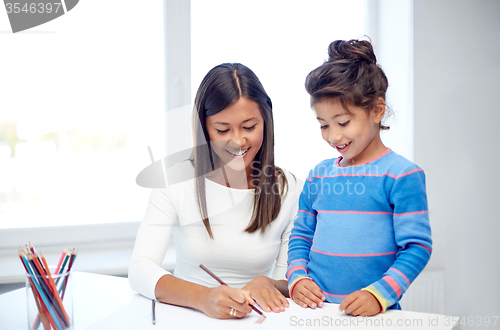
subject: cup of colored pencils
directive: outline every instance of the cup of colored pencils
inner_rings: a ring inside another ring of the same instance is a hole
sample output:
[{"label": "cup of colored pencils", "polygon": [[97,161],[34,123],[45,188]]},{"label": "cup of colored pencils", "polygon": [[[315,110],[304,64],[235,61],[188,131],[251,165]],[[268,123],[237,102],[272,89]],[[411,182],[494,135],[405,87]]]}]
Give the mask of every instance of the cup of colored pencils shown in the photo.
[{"label": "cup of colored pencils", "polygon": [[40,329],[47,330],[59,330],[74,329],[73,314],[73,295],[71,270],[78,251],[75,249],[68,251],[66,248],[61,257],[57,266],[48,266],[47,261],[41,251],[39,255],[31,244],[25,248],[20,247],[18,253],[26,273],[27,308],[29,329],[34,330]]}]

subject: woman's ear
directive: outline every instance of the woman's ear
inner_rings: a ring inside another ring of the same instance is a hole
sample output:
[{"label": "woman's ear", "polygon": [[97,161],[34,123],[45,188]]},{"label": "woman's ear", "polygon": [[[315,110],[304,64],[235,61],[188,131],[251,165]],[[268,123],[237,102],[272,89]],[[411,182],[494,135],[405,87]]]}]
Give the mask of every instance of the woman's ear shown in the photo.
[{"label": "woman's ear", "polygon": [[379,97],[373,109],[374,118],[374,122],[377,123],[381,123],[382,120],[384,116],[386,108],[386,104],[384,99],[380,97]]}]

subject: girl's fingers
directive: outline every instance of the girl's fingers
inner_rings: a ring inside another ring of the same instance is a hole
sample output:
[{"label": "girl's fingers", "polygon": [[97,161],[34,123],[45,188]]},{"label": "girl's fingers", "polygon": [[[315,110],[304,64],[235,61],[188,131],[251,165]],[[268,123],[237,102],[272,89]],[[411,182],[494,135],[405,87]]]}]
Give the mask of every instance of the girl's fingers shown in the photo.
[{"label": "girl's fingers", "polygon": [[310,300],[314,303],[314,307],[312,305],[311,308],[315,308],[318,306],[321,307],[323,304],[324,296],[321,292],[321,290],[317,290],[316,288],[318,288],[319,289],[315,283],[311,281],[307,281],[307,282],[311,282],[313,283],[308,283],[303,287],[306,289],[301,292],[303,294]]},{"label": "girl's fingers", "polygon": [[309,283],[305,283],[305,287],[319,300],[316,300],[317,304],[321,307],[323,303],[322,303],[326,298],[317,284],[312,281],[306,281]]},{"label": "girl's fingers", "polygon": [[[302,303],[300,305],[303,307],[308,307],[308,306],[314,309],[317,307],[317,303],[312,299],[316,298],[310,291],[306,291],[304,292],[300,292],[297,294],[298,298]],[[305,304],[306,306],[303,305]]]}]

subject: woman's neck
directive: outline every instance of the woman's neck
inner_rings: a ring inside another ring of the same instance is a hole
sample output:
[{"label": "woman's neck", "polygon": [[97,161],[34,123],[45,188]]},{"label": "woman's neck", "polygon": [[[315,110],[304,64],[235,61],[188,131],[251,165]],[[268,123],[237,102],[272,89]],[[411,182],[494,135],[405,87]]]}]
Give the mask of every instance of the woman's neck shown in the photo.
[{"label": "woman's neck", "polygon": [[212,181],[225,186],[236,189],[251,189],[253,188],[251,175],[249,175],[248,170],[237,171],[226,165],[222,165],[222,166],[214,171],[208,178]]}]

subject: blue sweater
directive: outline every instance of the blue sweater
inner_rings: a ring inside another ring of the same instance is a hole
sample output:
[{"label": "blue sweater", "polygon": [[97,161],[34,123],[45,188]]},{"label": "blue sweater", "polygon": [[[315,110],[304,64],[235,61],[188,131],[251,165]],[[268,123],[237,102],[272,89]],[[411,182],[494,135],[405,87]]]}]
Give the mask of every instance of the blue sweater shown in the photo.
[{"label": "blue sweater", "polygon": [[400,308],[398,302],[403,294],[427,264],[432,251],[431,231],[429,221],[424,172],[420,167],[387,148],[383,154],[368,163],[356,166],[339,167],[340,158],[326,160],[318,164],[309,174],[299,200],[299,212],[290,236],[288,259],[287,277],[291,294],[296,283],[301,279],[310,278],[321,288],[328,302],[339,303],[348,295],[357,290],[366,290],[373,294],[379,301],[384,312],[387,308]]}]

